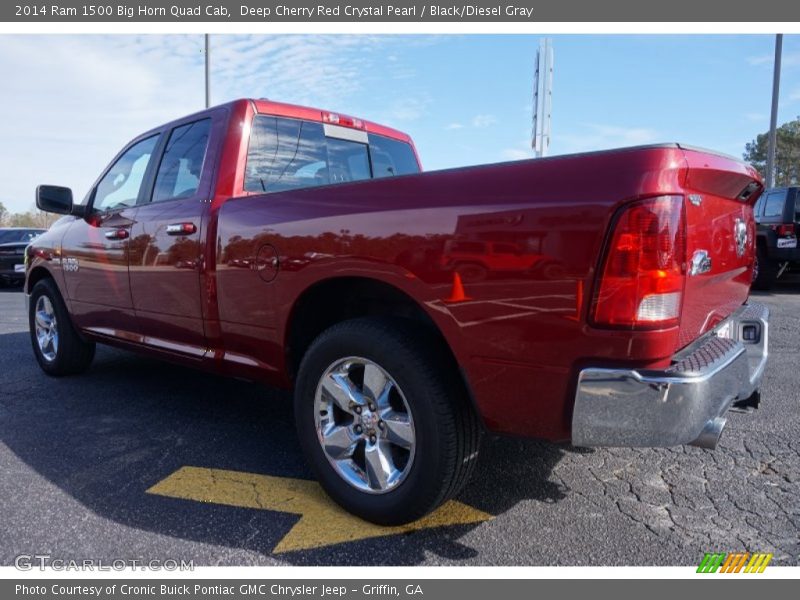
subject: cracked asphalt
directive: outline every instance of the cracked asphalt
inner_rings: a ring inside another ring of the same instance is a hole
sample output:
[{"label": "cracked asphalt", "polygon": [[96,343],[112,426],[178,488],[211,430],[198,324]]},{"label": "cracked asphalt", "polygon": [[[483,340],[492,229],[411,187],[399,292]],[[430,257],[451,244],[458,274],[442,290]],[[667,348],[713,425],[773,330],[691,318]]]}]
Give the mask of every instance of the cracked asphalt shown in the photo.
[{"label": "cracked asphalt", "polygon": [[276,555],[272,551],[298,520],[297,515],[146,494],[146,490],[184,466],[218,468],[290,478],[310,479],[294,433],[291,407],[287,395],[240,381],[228,380],[102,347],[89,373],[79,377],[52,379],[40,373],[30,349],[22,293],[3,289],[0,299],[0,565],[12,564],[16,555],[37,553],[68,560],[95,558],[184,559],[202,565],[301,564],[464,565],[697,565],[705,552],[773,552],[776,565],[800,565],[800,277],[794,275],[770,293],[755,296],[771,308],[771,356],[765,378],[762,407],[752,415],[733,414],[716,451],[694,448],[585,450],[533,441],[502,438],[485,438],[476,475],[457,500],[495,517],[489,521],[416,531]]}]

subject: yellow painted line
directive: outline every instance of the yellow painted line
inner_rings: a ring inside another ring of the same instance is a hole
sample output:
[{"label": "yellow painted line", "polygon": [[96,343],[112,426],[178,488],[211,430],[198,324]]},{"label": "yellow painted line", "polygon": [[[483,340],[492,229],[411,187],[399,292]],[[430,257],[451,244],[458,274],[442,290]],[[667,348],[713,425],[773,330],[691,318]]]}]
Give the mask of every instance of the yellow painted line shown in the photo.
[{"label": "yellow painted line", "polygon": [[385,527],[366,522],[346,512],[328,497],[317,482],[227,470],[185,466],[148,489],[147,493],[171,497],[232,506],[290,513],[302,516],[273,549],[274,553],[311,549],[370,538],[401,534],[424,529],[483,522],[492,519],[492,515],[456,501],[450,501],[429,515],[415,522],[401,526]]}]

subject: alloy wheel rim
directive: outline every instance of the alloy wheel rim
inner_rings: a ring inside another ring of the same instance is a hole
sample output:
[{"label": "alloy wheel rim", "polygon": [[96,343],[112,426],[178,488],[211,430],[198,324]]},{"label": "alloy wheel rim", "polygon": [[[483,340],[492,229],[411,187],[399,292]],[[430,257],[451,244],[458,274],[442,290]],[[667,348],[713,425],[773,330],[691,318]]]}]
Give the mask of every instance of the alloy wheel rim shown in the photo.
[{"label": "alloy wheel rim", "polygon": [[51,362],[55,360],[58,350],[59,338],[56,317],[52,302],[48,297],[43,295],[39,297],[36,303],[34,319],[35,323],[35,333],[39,349],[42,356],[47,362]]},{"label": "alloy wheel rim", "polygon": [[314,405],[315,424],[319,443],[327,459],[338,475],[349,484],[360,491],[373,494],[382,494],[393,490],[405,480],[413,464],[416,446],[416,438],[412,414],[408,403],[396,381],[374,361],[359,357],[346,357],[331,364],[324,372],[316,389]]}]

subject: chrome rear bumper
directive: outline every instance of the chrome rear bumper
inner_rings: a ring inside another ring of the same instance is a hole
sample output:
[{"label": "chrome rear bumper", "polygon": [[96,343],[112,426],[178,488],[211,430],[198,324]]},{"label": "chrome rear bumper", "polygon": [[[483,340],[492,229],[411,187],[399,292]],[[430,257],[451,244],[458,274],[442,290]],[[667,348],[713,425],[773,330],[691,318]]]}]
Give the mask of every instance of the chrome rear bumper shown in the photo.
[{"label": "chrome rear bumper", "polygon": [[690,444],[714,448],[725,424],[725,414],[732,405],[745,402],[757,395],[768,357],[768,326],[769,312],[766,306],[753,303],[746,305],[708,334],[676,355],[671,366],[662,371],[599,368],[586,368],[579,375],[572,424],[572,443],[577,446],[661,447]]}]

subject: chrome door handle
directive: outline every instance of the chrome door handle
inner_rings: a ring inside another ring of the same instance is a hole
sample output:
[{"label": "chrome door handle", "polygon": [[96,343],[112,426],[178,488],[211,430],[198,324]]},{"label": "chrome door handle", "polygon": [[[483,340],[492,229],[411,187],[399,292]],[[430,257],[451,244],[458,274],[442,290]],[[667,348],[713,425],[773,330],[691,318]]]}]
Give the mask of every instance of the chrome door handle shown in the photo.
[{"label": "chrome door handle", "polygon": [[196,233],[197,229],[194,223],[189,222],[180,223],[170,224],[166,227],[166,231],[168,235],[190,235]]},{"label": "chrome door handle", "polygon": [[120,228],[105,232],[105,237],[110,240],[123,240],[128,238],[129,236],[128,230]]}]

